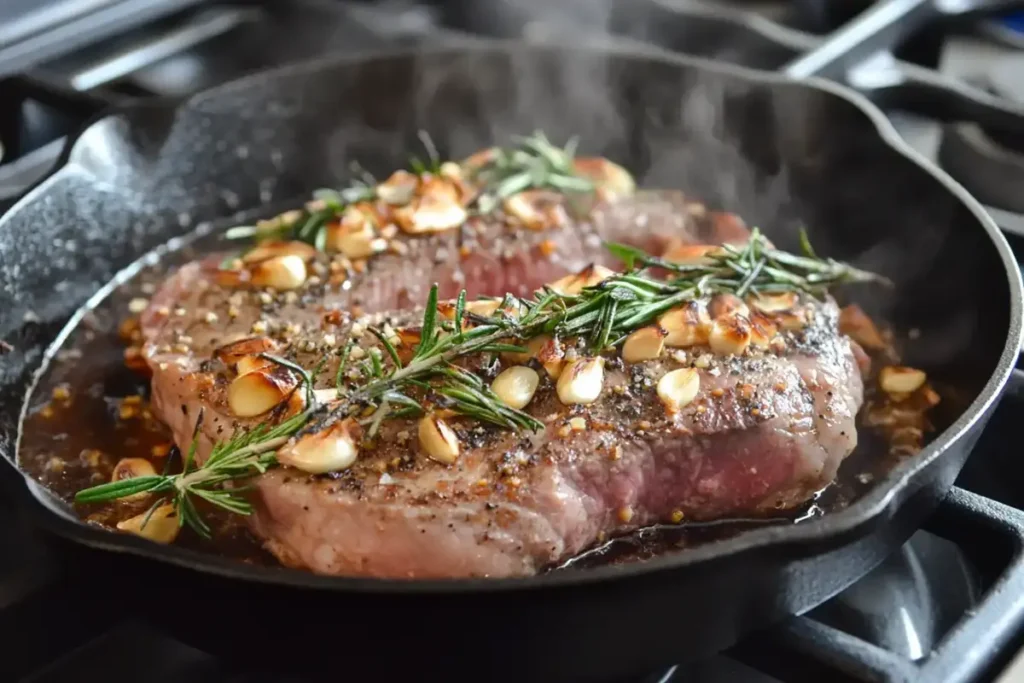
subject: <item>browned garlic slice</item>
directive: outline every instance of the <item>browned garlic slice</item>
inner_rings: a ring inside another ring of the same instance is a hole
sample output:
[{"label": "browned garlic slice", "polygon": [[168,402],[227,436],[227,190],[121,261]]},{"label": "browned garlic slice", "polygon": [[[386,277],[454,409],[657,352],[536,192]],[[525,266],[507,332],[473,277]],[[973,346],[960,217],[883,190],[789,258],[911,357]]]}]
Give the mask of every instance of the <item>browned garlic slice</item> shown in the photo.
[{"label": "browned garlic slice", "polygon": [[712,256],[722,253],[721,247],[712,245],[675,244],[668,247],[663,254],[661,258],[668,262],[680,265],[710,265],[713,261]]},{"label": "browned garlic slice", "polygon": [[168,544],[175,540],[180,530],[179,520],[174,506],[170,504],[157,506],[152,512],[148,511],[117,523],[118,530],[136,535],[157,543]]},{"label": "browned garlic slice", "polygon": [[908,394],[914,392],[925,384],[927,377],[924,371],[910,367],[898,366],[886,366],[879,371],[879,383],[884,392],[891,394]]},{"label": "browned garlic slice", "polygon": [[708,339],[708,333],[711,326],[711,319],[705,306],[700,301],[690,301],[666,312],[658,318],[658,326],[666,332],[665,345],[674,348],[683,348],[695,345],[706,343]]},{"label": "browned garlic slice", "polygon": [[528,190],[514,195],[506,199],[503,203],[503,207],[506,212],[517,219],[525,227],[531,230],[537,231],[549,228],[560,228],[568,224],[569,218],[564,208],[562,196],[555,192],[543,190]]},{"label": "browned garlic slice", "polygon": [[213,356],[228,366],[234,366],[242,360],[248,357],[255,357],[262,353],[273,353],[278,347],[278,343],[272,338],[262,337],[248,337],[221,346],[214,350]]},{"label": "browned garlic slice", "polygon": [[749,304],[760,312],[771,314],[790,310],[794,308],[799,301],[798,295],[794,292],[784,292],[782,293],[764,293],[748,297]]},{"label": "browned garlic slice", "polygon": [[386,251],[388,244],[386,240],[378,235],[374,225],[374,221],[364,215],[362,211],[355,207],[348,207],[340,223],[334,223],[327,226],[325,246],[328,251],[339,252],[349,259],[363,259]]},{"label": "browned garlic slice", "polygon": [[376,194],[382,201],[393,206],[403,206],[411,202],[419,184],[419,177],[403,169],[395,172],[384,182],[377,185]]},{"label": "browned garlic slice", "polygon": [[562,371],[558,379],[556,388],[559,399],[562,403],[567,405],[582,404],[586,405],[595,402],[603,389],[604,373],[604,358],[599,357],[581,358],[569,362]]},{"label": "browned garlic slice", "polygon": [[430,414],[420,419],[417,432],[420,446],[431,459],[446,464],[452,464],[457,460],[460,450],[459,440],[453,429],[441,418],[434,414]]},{"label": "browned garlic slice", "polygon": [[712,325],[708,340],[710,347],[715,354],[724,356],[731,355],[740,355],[744,353],[751,341],[751,330],[749,322],[745,317],[737,315],[721,317],[715,320]]},{"label": "browned garlic slice", "polygon": [[708,307],[709,313],[712,319],[718,319],[724,317],[730,317],[738,315],[748,317],[750,312],[745,302],[732,294],[719,294],[712,298]]},{"label": "browned garlic slice", "polygon": [[313,474],[320,474],[345,470],[356,461],[359,451],[358,441],[361,431],[356,420],[349,418],[335,423],[323,430],[305,436],[277,451],[276,457],[281,464]]},{"label": "browned garlic slice", "polygon": [[630,334],[623,343],[622,354],[623,360],[628,363],[638,363],[659,358],[664,350],[667,332],[657,325],[652,325],[637,330]]},{"label": "browned garlic slice", "polygon": [[457,228],[463,224],[468,217],[468,213],[461,203],[458,190],[451,182],[443,178],[428,178],[421,183],[419,196],[409,204],[394,211],[395,220],[403,231],[410,234],[422,234],[442,232]]},{"label": "browned garlic slice", "polygon": [[530,403],[538,387],[540,378],[537,372],[531,368],[524,366],[514,366],[502,371],[492,382],[491,389],[505,404],[515,409],[521,409]]},{"label": "browned garlic slice", "polygon": [[264,287],[269,287],[280,290],[292,290],[301,286],[306,282],[307,270],[303,257],[292,254],[270,258],[253,265],[250,279],[253,285]]},{"label": "browned garlic slice", "polygon": [[258,416],[270,410],[286,399],[296,385],[295,379],[288,370],[279,366],[261,368],[235,378],[228,387],[227,394],[228,405],[234,415],[242,418]]},{"label": "browned garlic slice", "polygon": [[573,160],[573,167],[577,174],[592,181],[602,199],[611,200],[631,196],[635,191],[635,182],[631,174],[623,167],[605,158],[599,157],[580,157]]},{"label": "browned garlic slice", "polygon": [[308,261],[316,257],[317,251],[313,246],[299,241],[282,241],[272,240],[260,243],[243,255],[241,259],[244,264],[251,265],[275,257],[293,255]]},{"label": "browned garlic slice", "polygon": [[681,368],[666,373],[659,381],[656,388],[657,394],[669,412],[673,413],[688,405],[696,398],[700,385],[700,377],[698,372],[691,368]]},{"label": "browned garlic slice", "polygon": [[591,265],[576,273],[567,275],[548,285],[553,291],[564,296],[577,296],[585,287],[592,287],[615,275],[615,272],[601,265]]},{"label": "browned garlic slice", "polygon": [[751,333],[750,341],[751,345],[760,348],[768,348],[778,332],[777,327],[773,320],[764,314],[754,310],[749,317]]},{"label": "browned garlic slice", "polygon": [[[154,467],[148,460],[141,458],[132,457],[119,460],[113,470],[111,477],[112,482],[121,481],[127,479],[149,476],[155,476],[156,472]],[[118,499],[120,502],[133,502],[147,499],[151,494],[145,492],[138,493]]]}]

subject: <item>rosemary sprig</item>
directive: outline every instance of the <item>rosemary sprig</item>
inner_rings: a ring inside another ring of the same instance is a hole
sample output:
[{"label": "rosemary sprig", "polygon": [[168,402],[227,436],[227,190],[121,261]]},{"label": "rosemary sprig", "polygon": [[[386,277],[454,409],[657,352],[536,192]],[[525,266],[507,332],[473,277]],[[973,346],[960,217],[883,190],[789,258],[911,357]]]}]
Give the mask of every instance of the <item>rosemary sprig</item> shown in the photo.
[{"label": "rosemary sprig", "polygon": [[485,214],[490,213],[505,199],[529,189],[551,189],[562,193],[577,192],[584,193],[593,191],[594,186],[591,181],[578,175],[572,164],[578,140],[572,138],[563,149],[553,145],[542,132],[536,132],[533,136],[518,138],[519,146],[511,149],[495,148],[487,161],[479,167],[471,170],[470,177],[482,187],[475,201],[475,208],[478,213]]},{"label": "rosemary sprig", "polygon": [[103,502],[141,493],[164,494],[156,499],[148,511],[146,519],[159,505],[169,501],[175,508],[179,526],[188,525],[202,536],[209,538],[211,531],[194,504],[196,497],[234,514],[249,515],[252,508],[245,495],[247,488],[239,487],[238,483],[262,473],[276,464],[275,450],[283,445],[307,423],[318,407],[312,389],[312,381],[309,373],[289,361],[268,354],[263,357],[298,372],[302,382],[295,390],[304,389],[309,397],[306,410],[275,425],[261,424],[250,430],[240,432],[227,441],[215,444],[204,464],[196,465],[195,458],[205,414],[200,412],[195,426],[191,443],[180,473],[155,475],[126,479],[81,490],[74,496],[77,503]]},{"label": "rosemary sprig", "polygon": [[[369,328],[384,350],[372,346],[366,357],[352,368],[364,379],[350,386],[345,372],[353,341],[347,344],[336,375],[337,399],[328,406],[316,406],[312,375],[290,361],[267,354],[262,356],[299,374],[307,394],[307,410],[273,427],[261,426],[216,445],[204,464],[193,466],[199,424],[182,473],[129,479],[86,489],[75,497],[80,502],[100,502],[143,492],[168,493],[177,508],[180,522],[208,535],[209,529],[196,510],[193,499],[199,498],[231,512],[247,514],[252,510],[236,484],[277,464],[274,453],[292,437],[318,431],[338,419],[358,417],[372,441],[385,420],[420,415],[431,402],[473,419],[517,431],[543,429],[543,424],[529,414],[505,405],[476,373],[458,364],[480,354],[524,351],[509,341],[525,341],[542,334],[585,339],[594,354],[606,353],[621,343],[629,333],[654,321],[660,314],[681,303],[719,293],[755,294],[797,291],[822,297],[830,286],[848,282],[887,282],[884,278],[839,262],[816,257],[805,235],[801,235],[803,256],[776,250],[756,228],[744,247],[725,245],[700,263],[685,265],[670,263],[628,245],[608,244],[608,249],[626,265],[626,270],[575,294],[564,294],[545,287],[526,300],[506,294],[499,309],[487,317],[465,312],[465,292],[457,298],[455,321],[438,320],[438,286],[431,287],[422,321],[420,341],[407,364],[382,331]],[[668,273],[666,278],[651,274],[652,267]],[[507,313],[518,309],[520,316]]]}]

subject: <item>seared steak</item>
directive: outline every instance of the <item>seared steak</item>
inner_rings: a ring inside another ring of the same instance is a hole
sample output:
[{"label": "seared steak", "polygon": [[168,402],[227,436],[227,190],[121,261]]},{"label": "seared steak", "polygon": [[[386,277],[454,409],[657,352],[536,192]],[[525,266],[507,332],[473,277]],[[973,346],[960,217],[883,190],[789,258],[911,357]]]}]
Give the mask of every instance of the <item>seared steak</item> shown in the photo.
[{"label": "seared steak", "polygon": [[[705,343],[667,352],[657,359],[627,364],[617,357],[606,360],[602,394],[590,405],[564,405],[546,372],[525,411],[545,424],[541,431],[514,433],[460,419],[450,420],[463,448],[450,465],[428,458],[417,438],[417,420],[386,420],[372,448],[364,448],[355,463],[340,473],[314,475],[280,466],[255,480],[251,529],[284,564],[324,573],[407,578],[526,575],[566,559],[605,538],[655,523],[747,516],[798,505],[832,480],[840,463],[856,444],[854,419],[862,401],[862,382],[852,341],[839,334],[836,304],[799,298],[791,309],[755,315],[777,335],[758,349],[737,355],[714,354]],[[341,350],[352,337],[360,350],[380,345],[366,330],[369,323],[400,334],[417,323],[431,283],[438,282],[443,299],[466,287],[470,296],[531,293],[543,284],[596,262],[614,265],[601,241],[629,242],[651,248],[742,240],[747,232],[733,216],[710,213],[678,193],[644,194],[595,208],[589,218],[549,230],[512,229],[498,222],[427,236],[394,235],[391,251],[369,258],[361,269],[341,269],[324,254],[310,255],[312,277],[300,288],[285,292],[226,284],[219,255],[183,266],[163,284],[143,316],[144,355],[152,371],[153,409],[173,430],[179,447],[188,448],[201,409],[200,461],[215,443],[268,417],[238,418],[229,405],[229,386],[234,373],[231,344],[248,337],[308,369],[327,357],[315,387],[332,388]],[[668,411],[653,389],[667,370],[692,366],[700,376],[697,398],[676,412]],[[570,360],[577,351],[569,344],[563,351]],[[710,309],[735,304],[717,299]]]}]

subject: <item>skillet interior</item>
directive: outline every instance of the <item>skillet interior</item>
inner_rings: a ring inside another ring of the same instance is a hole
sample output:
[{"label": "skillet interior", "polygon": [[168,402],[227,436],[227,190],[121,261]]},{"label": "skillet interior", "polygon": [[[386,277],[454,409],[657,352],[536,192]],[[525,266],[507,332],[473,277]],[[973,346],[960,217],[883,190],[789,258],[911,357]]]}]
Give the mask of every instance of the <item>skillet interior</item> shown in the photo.
[{"label": "skillet interior", "polygon": [[[907,359],[953,390],[956,399],[944,401],[940,421],[953,427],[921,456],[904,464],[860,503],[841,513],[797,528],[766,529],[650,563],[521,581],[400,584],[361,580],[327,580],[289,572],[227,565],[212,557],[145,545],[135,539],[88,530],[59,511],[37,486],[27,498],[19,477],[7,477],[43,524],[92,545],[137,552],[233,577],[385,594],[464,595],[483,589],[532,588],[531,594],[562,587],[561,600],[580,601],[597,579],[649,577],[650,604],[636,594],[630,610],[653,609],[689,579],[692,591],[719,571],[718,582],[734,579],[715,558],[755,561],[742,571],[761,571],[748,590],[712,605],[730,625],[708,622],[689,642],[694,651],[719,647],[742,629],[813,606],[864,573],[910,532],[954,478],[977,431],[943,454],[951,438],[968,427],[981,404],[989,402],[1010,369],[1020,333],[1019,276],[1010,267],[1005,244],[977,208],[882,139],[873,119],[849,101],[822,89],[684,59],[668,61],[608,52],[493,46],[468,50],[390,55],[363,62],[334,61],[272,72],[205,93],[178,107],[163,104],[132,109],[97,121],[73,143],[60,170],[25,197],[0,223],[0,284],[5,307],[0,336],[16,348],[0,362],[0,452],[11,461],[24,391],[44,348],[74,309],[124,265],[193,225],[260,204],[303,196],[310,188],[342,182],[353,158],[377,174],[405,163],[418,129],[427,129],[444,155],[461,155],[509,135],[542,129],[557,141],[578,133],[584,150],[624,162],[649,186],[682,187],[711,205],[738,212],[786,248],[804,223],[819,251],[884,273],[898,282],[895,293],[869,298],[870,307],[902,328],[922,330]],[[637,633],[635,653],[615,665],[628,667],[642,649],[657,652],[657,638]],[[839,562],[833,551],[856,542],[856,555]],[[666,656],[679,656],[679,634],[665,642]],[[911,511],[897,517],[898,503],[917,500]],[[608,609],[625,609],[620,590]]]}]

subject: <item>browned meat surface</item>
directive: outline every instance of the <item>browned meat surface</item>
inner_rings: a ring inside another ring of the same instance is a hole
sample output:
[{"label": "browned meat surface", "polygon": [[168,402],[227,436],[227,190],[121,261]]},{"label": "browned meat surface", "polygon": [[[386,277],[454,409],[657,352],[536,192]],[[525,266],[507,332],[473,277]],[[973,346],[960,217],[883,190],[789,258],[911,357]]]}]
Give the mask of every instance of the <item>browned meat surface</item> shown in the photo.
[{"label": "browned meat surface", "polygon": [[[386,420],[374,448],[364,450],[345,472],[313,476],[285,466],[257,478],[251,528],[283,563],[323,573],[393,577],[502,576],[530,574],[576,554],[604,538],[657,522],[744,516],[798,505],[831,481],[841,460],[856,446],[854,418],[862,400],[862,384],[852,343],[838,332],[836,304],[801,300],[795,309],[767,316],[780,331],[772,344],[734,357],[711,353],[706,343],[672,351],[655,360],[631,364],[609,357],[601,396],[591,405],[563,405],[544,371],[535,397],[524,410],[546,424],[541,432],[514,434],[461,418],[450,421],[463,446],[451,465],[428,458],[417,440],[416,420]],[[340,350],[353,335],[362,350],[378,344],[365,330],[368,323],[399,331],[415,323],[432,281],[440,283],[442,297],[452,297],[464,286],[471,296],[525,293],[592,262],[609,261],[601,240],[624,241],[660,249],[669,244],[711,244],[744,239],[745,229],[731,216],[707,213],[678,193],[645,194],[597,209],[589,220],[539,232],[495,223],[427,237],[394,237],[405,246],[369,259],[363,272],[344,271],[320,253],[309,267],[315,275],[300,288],[286,292],[225,286],[217,269],[221,256],[183,266],[158,290],[143,318],[145,357],[152,370],[153,409],[170,425],[180,446],[187,447],[201,408],[204,412],[199,458],[207,456],[211,444],[267,417],[235,418],[226,398],[233,371],[214,350],[242,338],[271,338],[276,352],[310,369],[327,354],[328,361],[315,386],[332,387]],[[659,377],[679,367],[693,367],[701,379],[696,399],[677,412],[668,412],[653,391]]]}]

